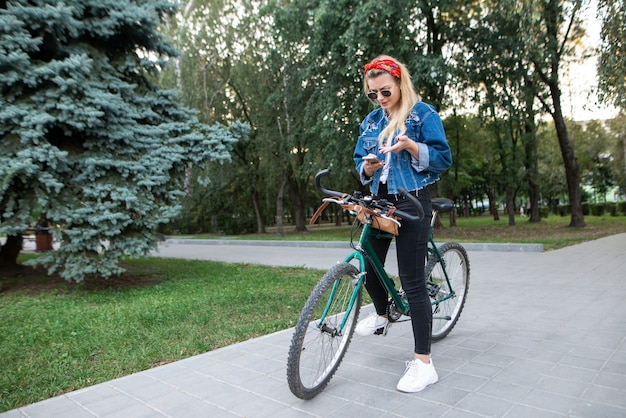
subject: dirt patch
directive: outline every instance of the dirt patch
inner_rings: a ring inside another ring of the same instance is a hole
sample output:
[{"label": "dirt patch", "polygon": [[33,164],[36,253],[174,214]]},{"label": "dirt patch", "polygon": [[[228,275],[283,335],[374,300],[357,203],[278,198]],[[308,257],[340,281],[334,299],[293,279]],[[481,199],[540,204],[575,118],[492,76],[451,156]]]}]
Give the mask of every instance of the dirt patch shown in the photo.
[{"label": "dirt patch", "polygon": [[18,292],[22,292],[31,295],[36,295],[43,292],[58,291],[66,292],[74,290],[89,291],[94,291],[106,289],[110,289],[121,290],[135,288],[141,288],[155,285],[161,282],[154,277],[131,274],[126,274],[118,276],[114,276],[107,279],[91,277],[86,279],[80,283],[65,280],[57,274],[48,275],[46,270],[42,267],[33,267],[21,265],[17,265],[16,267],[6,268],[0,274],[0,294],[6,294]]}]

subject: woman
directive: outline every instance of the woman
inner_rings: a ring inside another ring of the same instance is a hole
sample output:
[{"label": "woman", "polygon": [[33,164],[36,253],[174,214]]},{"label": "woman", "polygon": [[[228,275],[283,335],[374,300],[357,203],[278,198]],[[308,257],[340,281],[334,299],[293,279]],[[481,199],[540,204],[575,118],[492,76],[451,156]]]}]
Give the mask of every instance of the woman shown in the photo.
[{"label": "woman", "polygon": [[[424,270],[428,236],[432,211],[428,186],[438,180],[440,174],[448,169],[452,163],[451,153],[440,118],[431,105],[424,104],[415,91],[408,71],[403,64],[388,56],[379,56],[364,67],[364,89],[368,98],[379,106],[365,118],[360,127],[360,134],[354,154],[356,168],[364,185],[370,185],[371,193],[392,202],[400,210],[417,215],[417,211],[413,203],[398,194],[398,188],[403,187],[420,200],[426,216],[420,221],[403,220],[396,241],[399,277],[409,303],[415,345],[413,359],[408,362],[405,373],[398,383],[397,390],[405,392],[418,392],[439,379],[430,356],[432,317],[432,310],[426,287]],[[390,324],[386,317],[388,294],[368,264],[366,288],[372,299],[377,312],[357,323],[356,332],[361,335],[385,334]],[[391,239],[372,236],[370,241],[380,260],[385,261]],[[376,160],[369,159],[375,154]]]}]

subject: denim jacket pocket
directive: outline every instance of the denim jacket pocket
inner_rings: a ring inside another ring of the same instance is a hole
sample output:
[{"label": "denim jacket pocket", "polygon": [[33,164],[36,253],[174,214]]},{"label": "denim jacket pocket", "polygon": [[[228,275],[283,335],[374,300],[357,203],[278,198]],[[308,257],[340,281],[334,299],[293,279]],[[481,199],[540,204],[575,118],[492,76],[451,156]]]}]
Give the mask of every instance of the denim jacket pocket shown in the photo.
[{"label": "denim jacket pocket", "polygon": [[366,154],[371,154],[369,153],[377,154],[378,143],[378,139],[373,137],[371,138],[363,138],[362,142],[365,150]]},{"label": "denim jacket pocket", "polygon": [[421,123],[411,120],[410,123],[407,123],[407,128],[406,135],[417,142],[423,142],[423,139],[421,137]]}]

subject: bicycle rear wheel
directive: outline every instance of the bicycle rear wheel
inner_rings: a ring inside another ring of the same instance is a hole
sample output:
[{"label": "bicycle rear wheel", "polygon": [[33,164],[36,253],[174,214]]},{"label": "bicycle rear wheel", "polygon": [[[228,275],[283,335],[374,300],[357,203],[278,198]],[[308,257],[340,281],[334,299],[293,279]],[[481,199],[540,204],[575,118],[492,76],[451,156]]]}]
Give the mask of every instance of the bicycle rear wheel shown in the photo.
[{"label": "bicycle rear wheel", "polygon": [[[438,341],[447,336],[456,324],[462,312],[468,291],[470,276],[469,258],[463,246],[455,242],[448,242],[437,248],[441,256],[441,260],[434,254],[430,256],[425,269],[428,289],[432,304],[433,314],[432,341]],[[445,274],[447,273],[448,281]]]},{"label": "bicycle rear wheel", "polygon": [[353,265],[345,262],[336,265],[327,272],[312,292],[302,311],[293,335],[287,361],[287,380],[290,389],[295,396],[302,399],[312,399],[324,389],[341,363],[354,332],[360,309],[362,291],[360,287],[355,295],[355,279],[360,271]]}]

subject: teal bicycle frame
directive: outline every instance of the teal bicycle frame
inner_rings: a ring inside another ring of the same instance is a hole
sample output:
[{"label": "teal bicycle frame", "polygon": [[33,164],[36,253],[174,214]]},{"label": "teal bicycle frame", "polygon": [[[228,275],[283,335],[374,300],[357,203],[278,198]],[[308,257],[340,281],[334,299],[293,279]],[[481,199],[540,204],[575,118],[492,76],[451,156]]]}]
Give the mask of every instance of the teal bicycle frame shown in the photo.
[{"label": "teal bicycle frame", "polygon": [[[351,312],[357,299],[359,291],[363,285],[366,278],[366,253],[377,276],[388,292],[396,308],[402,315],[409,315],[409,308],[408,301],[398,291],[375,252],[367,238],[371,235],[392,239],[394,235],[372,228],[370,221],[364,224],[359,241],[354,251],[347,256],[343,261],[350,264],[353,260],[358,260],[360,273],[355,279],[355,290],[352,295],[346,313]],[[454,298],[456,294],[451,286],[447,271],[445,267],[445,261],[442,257],[434,241],[432,232],[433,230],[436,213],[433,213],[430,228],[427,260],[434,256],[441,264],[445,279],[451,291],[448,295],[443,298],[431,301],[431,304],[434,305],[449,299]],[[332,291],[332,295],[319,323],[321,328],[332,301],[333,301],[338,283],[336,283]],[[341,335],[349,315],[345,315],[337,332],[340,336]],[[431,283],[429,278],[427,278],[427,286]]]},{"label": "teal bicycle frame", "polygon": [[[385,270],[382,263],[376,255],[367,238],[372,234],[393,238],[393,235],[386,233],[380,231],[372,228],[369,222],[363,226],[359,241],[354,251],[347,256],[344,260],[345,263],[350,263],[354,260],[358,260],[360,273],[355,278],[354,289],[346,313],[351,312],[358,297],[360,290],[364,283],[366,276],[366,258],[365,254],[367,254],[373,267],[375,272],[391,296],[396,305],[403,314],[407,314],[409,310],[407,301],[402,299]],[[323,323],[327,313],[330,308],[330,304],[334,299],[335,294],[338,283],[335,283],[332,291],[332,295],[329,299],[329,303],[319,323],[320,327]],[[341,335],[349,315],[345,315],[337,332],[340,336]]]}]

